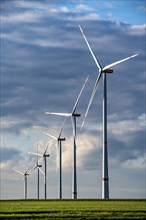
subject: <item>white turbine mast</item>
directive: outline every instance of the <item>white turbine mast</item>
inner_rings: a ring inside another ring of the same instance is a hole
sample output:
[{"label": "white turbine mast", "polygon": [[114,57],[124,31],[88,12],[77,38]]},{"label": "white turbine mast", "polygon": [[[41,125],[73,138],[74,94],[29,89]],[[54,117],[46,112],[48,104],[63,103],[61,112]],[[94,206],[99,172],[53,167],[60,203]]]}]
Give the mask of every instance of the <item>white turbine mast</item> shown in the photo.
[{"label": "white turbine mast", "polygon": [[76,117],[80,117],[80,114],[78,113],[76,113],[76,109],[78,104],[83,91],[88,80],[89,76],[87,76],[87,77],[80,92],[78,97],[73,108],[71,113],[61,113],[49,112],[45,112],[45,114],[50,114],[63,116],[67,117],[71,117],[72,121],[73,133],[73,147],[74,145],[73,152],[74,152],[73,155],[73,192],[72,197],[73,199],[77,199],[77,180],[76,163]]},{"label": "white turbine mast", "polygon": [[[42,167],[42,165],[36,165],[33,170],[38,169],[38,177],[39,175],[39,169],[40,171],[44,176],[44,199],[47,199],[47,159],[46,161],[47,157],[49,157],[51,156],[47,153],[48,147],[50,143],[50,142],[51,141],[47,142],[45,150],[43,154],[39,154],[37,149],[37,153],[31,152],[28,153],[34,155],[38,156],[37,157],[37,161],[38,161],[38,157],[43,157],[44,161],[44,166],[45,172],[42,171],[40,167]],[[38,199],[39,197],[39,176],[38,178]]]},{"label": "white turbine mast", "polygon": [[108,157],[107,138],[107,89],[106,74],[109,73],[113,73],[113,67],[121,63],[134,57],[138,55],[139,54],[135,54],[131,56],[113,63],[108,65],[103,68],[102,67],[91,48],[87,39],[80,25],[79,24],[79,28],[89,49],[92,56],[98,68],[99,72],[93,89],[92,92],[88,105],[85,115],[84,122],[83,120],[82,127],[83,127],[88,114],[88,112],[89,110],[94,97],[98,86],[102,75],[103,77],[103,148],[102,173],[102,198],[104,199],[109,198],[109,188],[108,169]]},{"label": "white turbine mast", "polygon": [[24,173],[14,168],[12,170],[18,173],[24,177],[24,199],[27,199],[27,190],[28,186],[27,182],[27,178],[30,174],[32,171],[28,172],[29,169],[31,165],[31,162],[30,164]]},{"label": "white turbine mast", "polygon": [[56,137],[52,135],[47,132],[44,133],[53,139],[57,141],[59,156],[59,174],[58,189],[58,198],[61,199],[62,199],[62,141],[66,141],[64,140],[66,139],[61,137],[64,126],[66,119],[66,117],[64,120],[59,134],[58,137]]},{"label": "white turbine mast", "polygon": [[31,172],[35,171],[36,169],[37,171],[37,199],[39,199],[40,189],[40,171],[45,177],[45,175],[41,168],[42,166],[43,165],[39,164],[38,155],[38,147],[39,143],[37,143],[37,149],[36,160],[36,164],[34,168],[33,168]]}]

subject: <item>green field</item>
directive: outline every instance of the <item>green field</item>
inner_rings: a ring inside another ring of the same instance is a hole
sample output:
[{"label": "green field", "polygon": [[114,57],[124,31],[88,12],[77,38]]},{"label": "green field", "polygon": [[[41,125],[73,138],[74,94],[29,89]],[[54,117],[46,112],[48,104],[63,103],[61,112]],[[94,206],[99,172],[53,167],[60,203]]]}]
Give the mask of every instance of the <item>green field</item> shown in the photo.
[{"label": "green field", "polygon": [[98,200],[90,199],[80,200],[82,199],[76,200],[50,200],[0,200],[0,218],[3,219],[146,219],[146,200],[143,199],[139,200],[110,200],[112,199],[106,200]]}]

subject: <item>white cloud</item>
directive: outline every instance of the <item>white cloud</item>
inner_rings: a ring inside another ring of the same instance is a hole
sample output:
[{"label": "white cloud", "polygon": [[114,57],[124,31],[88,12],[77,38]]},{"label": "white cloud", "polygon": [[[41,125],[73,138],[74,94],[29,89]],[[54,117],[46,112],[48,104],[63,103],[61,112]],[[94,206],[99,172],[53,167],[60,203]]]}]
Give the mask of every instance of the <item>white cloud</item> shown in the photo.
[{"label": "white cloud", "polygon": [[63,6],[59,8],[59,11],[63,13],[67,13],[71,11],[67,8],[68,7]]},{"label": "white cloud", "polygon": [[[108,131],[112,136],[113,134],[114,138],[122,140],[125,142],[125,139],[130,139],[130,135],[135,133],[136,132],[145,130],[145,116],[146,118],[145,114],[141,114],[141,115],[134,119],[124,120],[112,122],[108,123]],[[116,118],[114,117],[118,118],[115,115],[112,117]]]},{"label": "white cloud", "polygon": [[[20,159],[18,158],[17,162],[16,161],[16,157],[15,160],[8,160],[0,163],[0,168],[2,172],[3,170],[4,176],[6,171],[7,174],[7,172],[11,172],[12,170],[16,165],[16,163],[17,163],[18,168],[20,164],[19,165]],[[22,160],[21,161],[22,163]],[[24,167],[24,164],[23,165]]]},{"label": "white cloud", "polygon": [[[27,36],[22,35],[20,32],[16,31],[14,31],[10,33],[3,33],[1,34],[1,38],[2,40],[6,40],[12,42],[24,44],[30,45],[34,45],[37,46],[42,47],[67,48],[72,48],[73,46],[73,41],[75,41],[74,47],[78,48],[80,43],[76,42],[76,38],[75,40],[70,38],[70,36],[66,36],[69,37],[64,41],[58,40],[61,38],[57,37],[59,38],[48,37],[50,34],[50,36],[54,34],[55,35],[59,35],[57,31],[55,33],[55,30],[49,28],[49,30],[46,29],[42,27],[38,28],[36,28],[32,27],[27,29],[32,32],[33,35],[34,33],[34,38],[30,38]],[[44,37],[44,33],[46,35],[48,36],[46,37]],[[40,33],[43,34],[43,35],[40,36]],[[42,31],[43,33],[40,32]],[[20,54],[20,51],[19,52]],[[24,51],[23,52],[24,54]]]},{"label": "white cloud", "polygon": [[[34,10],[25,11],[20,13],[16,12],[18,13],[14,13],[16,14],[11,13],[7,16],[8,15],[1,15],[1,23],[4,27],[4,25],[27,23],[36,23],[42,21],[40,20],[49,15],[48,14],[48,13],[53,15],[55,13],[67,13],[71,11],[66,7],[65,6],[54,8],[50,7],[46,7],[46,9],[44,6],[37,9],[37,4],[33,4],[31,5],[27,4],[29,5],[27,6]],[[22,2],[22,6],[20,3],[20,7],[21,5],[24,9],[24,5],[25,6],[27,7],[24,2]],[[39,4],[38,8],[40,5],[42,6],[43,4]],[[33,8],[31,7],[35,7]],[[36,7],[36,10],[35,8]]]},{"label": "white cloud", "polygon": [[146,31],[146,24],[141,24],[143,25],[134,25],[130,26],[129,31],[130,34],[133,35],[144,35]]},{"label": "white cloud", "polygon": [[132,24],[131,29],[136,30],[146,30],[146,24],[142,24],[144,25],[133,25]]},{"label": "white cloud", "polygon": [[[134,135],[138,133],[138,132],[142,132],[146,130],[145,129],[146,115],[144,114],[139,115],[137,118],[124,120],[120,119],[118,115],[117,114],[113,114],[108,116],[108,122],[107,126],[108,132],[108,137],[111,139],[116,140],[122,142],[126,145],[129,144],[130,141],[133,140]],[[102,129],[103,127],[102,123],[98,123],[98,126],[93,124],[88,124],[89,129],[90,131],[95,130],[100,133],[102,133]],[[101,135],[102,137],[102,134]],[[142,144],[143,146],[143,143]]]},{"label": "white cloud", "polygon": [[1,125],[3,129],[13,127],[11,126],[16,126],[20,123],[22,123],[22,120],[21,122],[16,118],[12,117],[14,118],[9,117],[11,118],[7,117],[2,117],[1,120]]},{"label": "white cloud", "polygon": [[95,11],[95,8],[93,8],[83,4],[80,4],[76,6],[76,9],[82,11]]},{"label": "white cloud", "polygon": [[[13,131],[13,135],[15,136],[14,134],[16,131],[17,135],[19,135],[23,137],[23,138],[30,139],[32,134],[34,135],[37,134],[43,134],[43,131],[45,131],[46,127],[40,124],[38,123],[40,122],[36,122],[36,124],[29,126],[30,125],[26,124],[26,120],[22,118],[21,119],[16,117],[10,117],[6,116],[8,117],[2,117],[1,119],[1,123],[2,129],[5,133],[6,134],[10,132],[8,131]],[[19,149],[19,145],[17,144],[15,145],[16,149],[18,147]],[[24,127],[22,125],[23,123]]]},{"label": "white cloud", "polygon": [[4,163],[0,163],[0,169],[4,169],[7,168],[7,164],[8,162]]},{"label": "white cloud", "polygon": [[39,1],[34,1],[36,2],[32,1],[28,1],[24,0],[19,1],[17,0],[13,0],[13,5],[14,3],[15,7],[19,7],[25,9],[30,9],[35,10],[36,9],[41,10],[45,10],[46,8],[46,4],[43,4],[43,3]]},{"label": "white cloud", "polygon": [[100,20],[100,16],[96,13],[91,13],[87,15],[77,16],[76,17],[70,16],[68,19],[68,20],[73,21],[79,21],[77,22],[82,21],[91,20],[89,21],[94,20]]},{"label": "white cloud", "polygon": [[122,167],[132,169],[136,170],[134,169],[144,169],[146,165],[146,154],[142,155],[144,156],[140,156],[135,159],[130,159],[125,161],[122,165]]},{"label": "white cloud", "polygon": [[[101,151],[102,141],[101,137],[96,137],[91,135],[83,134],[77,136],[77,167],[82,167],[86,166],[91,163],[94,167],[95,158],[98,157],[98,151]],[[73,163],[73,139],[71,136],[66,143],[63,143],[63,167],[67,169],[67,168],[72,167]],[[94,158],[94,153],[97,153],[97,156],[96,154]]]},{"label": "white cloud", "polygon": [[35,23],[41,19],[43,15],[41,14],[40,14],[33,12],[28,11],[28,12],[19,13],[11,14],[8,16],[6,16],[2,15],[1,18],[1,24],[4,25],[20,23],[31,23],[31,22]]},{"label": "white cloud", "polygon": [[48,12],[49,11],[53,13],[69,13],[70,11],[68,7],[62,6],[61,7],[53,8],[48,8]]},{"label": "white cloud", "polygon": [[[76,152],[77,156],[77,167],[83,168],[86,167],[86,169],[94,169],[95,165],[97,170],[98,169],[97,164],[98,152],[101,151],[102,143],[102,139],[101,137],[97,137],[90,135],[83,134],[81,135],[77,135],[76,144],[77,144],[77,148]],[[72,168],[73,166],[73,137],[71,136],[69,137],[67,137],[66,141],[62,142],[62,165],[63,169],[68,170]],[[50,139],[51,141],[48,148],[48,152],[51,156],[51,160],[53,161],[54,167],[55,165],[57,170],[59,167],[59,155],[58,146],[56,141]],[[46,143],[43,141],[39,141],[39,153],[43,153],[46,146]]]}]

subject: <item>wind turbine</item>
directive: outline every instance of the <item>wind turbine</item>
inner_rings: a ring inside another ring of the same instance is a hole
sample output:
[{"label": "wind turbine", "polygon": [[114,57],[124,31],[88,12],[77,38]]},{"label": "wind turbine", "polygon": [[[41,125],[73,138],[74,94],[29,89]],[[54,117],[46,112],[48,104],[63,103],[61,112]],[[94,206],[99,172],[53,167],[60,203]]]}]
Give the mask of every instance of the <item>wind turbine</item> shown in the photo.
[{"label": "wind turbine", "polygon": [[18,170],[13,168],[14,171],[22,175],[23,177],[24,175],[24,199],[27,199],[27,177],[28,177],[30,173],[28,172],[30,165],[24,173],[23,173],[19,171]]},{"label": "wind turbine", "polygon": [[[47,159],[46,161],[47,157],[51,156],[48,154],[47,155],[47,150],[50,142],[48,142],[46,146],[46,148],[43,154],[39,154],[37,151],[37,153],[31,152],[28,153],[31,154],[32,154],[37,156],[38,158],[38,156],[43,157],[44,161],[45,172],[44,174],[43,172],[36,164],[36,167],[34,169],[38,168],[38,173],[39,171],[39,168],[40,170],[43,174],[44,176],[44,198],[47,199]],[[38,187],[38,196],[39,194],[39,185]],[[39,183],[39,177],[38,176],[38,183]],[[38,175],[39,176],[39,172],[38,174]]]},{"label": "wind turbine", "polygon": [[98,68],[99,72],[93,89],[92,92],[88,106],[85,114],[85,118],[82,125],[82,128],[84,124],[90,107],[100,81],[102,74],[103,76],[103,151],[102,170],[102,198],[109,198],[109,191],[108,166],[108,157],[107,138],[107,83],[106,74],[109,73],[113,73],[113,67],[121,63],[134,57],[138,55],[138,54],[133,55],[124,59],[118,61],[108,65],[103,68],[102,67],[100,63],[96,57],[90,46],[88,41],[80,25],[79,24],[79,28],[81,32],[93,58]]},{"label": "wind turbine", "polygon": [[[39,187],[40,189],[39,185],[40,181],[39,180],[40,172],[45,176],[44,172],[41,170],[42,165],[39,164],[38,159],[38,154],[36,160],[36,166],[31,170],[33,171],[37,169],[37,175],[38,173],[37,180],[37,199],[39,199]],[[38,146],[37,148],[37,153],[38,151]]]},{"label": "wind turbine", "polygon": [[45,112],[45,114],[51,114],[63,116],[67,117],[71,117],[73,130],[73,142],[74,146],[73,151],[74,152],[73,155],[73,160],[74,158],[73,163],[73,193],[72,197],[73,199],[77,199],[77,181],[76,164],[76,117],[80,117],[81,115],[79,113],[75,113],[76,111],[77,106],[80,99],[81,95],[88,80],[89,76],[88,76],[85,81],[82,88],[76,101],[71,113],[59,113],[49,112]]},{"label": "wind turbine", "polygon": [[65,138],[62,138],[61,135],[63,130],[64,124],[66,120],[66,117],[65,120],[63,122],[60,133],[59,133],[58,137],[56,137],[52,135],[47,132],[45,132],[45,134],[56,140],[58,145],[59,155],[59,181],[58,185],[59,193],[59,199],[62,199],[62,141],[65,141]]}]

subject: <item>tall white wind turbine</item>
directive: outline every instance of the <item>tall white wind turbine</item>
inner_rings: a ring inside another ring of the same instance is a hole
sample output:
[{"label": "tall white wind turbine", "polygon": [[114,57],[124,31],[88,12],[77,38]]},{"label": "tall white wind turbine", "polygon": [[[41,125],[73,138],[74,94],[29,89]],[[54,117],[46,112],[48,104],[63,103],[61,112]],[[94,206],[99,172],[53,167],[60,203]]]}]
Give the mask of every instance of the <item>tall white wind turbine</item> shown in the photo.
[{"label": "tall white wind turbine", "polygon": [[[44,175],[44,198],[47,199],[47,157],[51,156],[47,153],[48,147],[50,143],[49,141],[46,146],[45,150],[43,154],[39,154],[37,151],[37,153],[31,152],[29,152],[30,154],[35,155],[38,157],[39,155],[39,157],[43,157],[44,161],[44,166],[45,172],[43,173]],[[35,169],[38,167],[33,168]],[[41,171],[42,173],[42,170]]]},{"label": "tall white wind turbine", "polygon": [[27,199],[27,177],[29,176],[30,172],[28,172],[28,171],[30,167],[30,165],[23,174],[21,171],[20,171],[14,168],[13,169],[14,171],[18,173],[24,177],[24,199]]},{"label": "tall white wind turbine", "polygon": [[103,151],[102,170],[102,198],[108,199],[109,197],[109,187],[108,168],[108,157],[107,138],[107,89],[106,74],[109,73],[113,73],[113,67],[121,63],[134,57],[138,55],[139,54],[136,54],[121,60],[108,65],[103,68],[102,67],[92,50],[86,37],[80,25],[79,26],[80,30],[88,47],[93,58],[98,68],[99,72],[93,89],[92,92],[88,106],[85,114],[85,118],[82,125],[83,128],[83,126],[93,99],[94,97],[98,86],[102,75],[103,77]]},{"label": "tall white wind turbine", "polygon": [[71,113],[61,113],[47,112],[44,114],[51,114],[63,116],[67,117],[71,117],[73,130],[73,142],[74,146],[73,151],[74,152],[73,155],[73,192],[72,197],[73,199],[77,199],[77,181],[76,164],[76,117],[80,117],[80,114],[79,113],[75,113],[76,111],[77,106],[79,102],[81,96],[85,86],[88,80],[89,76],[88,76],[85,81],[82,88],[76,101]]},{"label": "tall white wind turbine", "polygon": [[38,154],[38,144],[37,147],[37,153],[36,158],[37,156],[36,160],[36,164],[34,168],[33,167],[32,171],[37,170],[37,175],[38,173],[37,178],[37,199],[39,199],[39,193],[40,185],[39,187],[40,183],[40,179],[39,181],[40,177],[40,172],[45,176],[44,172],[41,170],[42,165],[40,163],[39,165]]},{"label": "tall white wind turbine", "polygon": [[52,135],[47,132],[44,133],[49,136],[55,140],[57,141],[59,154],[59,175],[58,190],[59,195],[58,193],[59,200],[60,199],[62,199],[62,141],[65,141],[65,138],[62,138],[61,136],[63,129],[66,118],[65,119],[63,122],[60,133],[59,133],[58,137],[56,137]]}]

